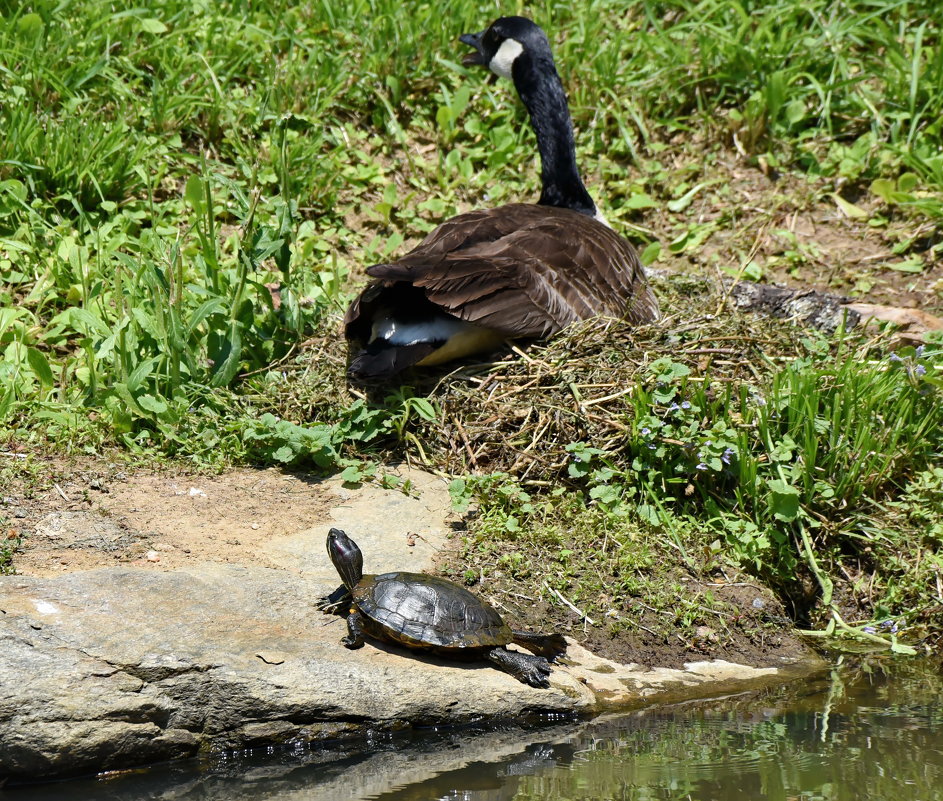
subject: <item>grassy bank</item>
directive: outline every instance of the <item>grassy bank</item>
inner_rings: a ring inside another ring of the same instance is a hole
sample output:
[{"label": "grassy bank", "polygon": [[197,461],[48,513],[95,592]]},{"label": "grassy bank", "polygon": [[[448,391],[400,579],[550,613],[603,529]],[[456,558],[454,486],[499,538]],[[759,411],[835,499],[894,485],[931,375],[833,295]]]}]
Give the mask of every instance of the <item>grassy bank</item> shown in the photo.
[{"label": "grassy bank", "polygon": [[[943,309],[941,251],[943,16],[935,2],[639,2],[520,6],[549,30],[574,113],[581,163],[610,221],[635,241],[647,262],[675,274],[658,285],[667,321],[642,333],[592,326],[489,367],[367,399],[345,388],[338,320],[366,265],[405,247],[457,210],[537,195],[532,136],[511,87],[459,66],[458,33],[484,28],[494,6],[457,0],[402,12],[390,2],[215,4],[167,2],[145,9],[87,0],[70,4],[0,4],[0,438],[7,452],[124,450],[138,459],[177,459],[200,467],[273,463],[344,471],[354,481],[373,473],[371,462],[407,457],[457,475],[456,502],[478,506],[457,571],[471,581],[489,578],[570,616],[564,598],[605,631],[662,639],[680,630],[691,643],[702,626],[721,632],[739,613],[703,587],[736,569],[773,585],[787,615],[807,626],[891,645],[897,635],[930,642],[943,630],[939,517],[943,498],[940,344],[893,343],[890,335],[820,335],[730,312],[705,277],[734,276],[812,284],[876,301]],[[26,480],[31,460],[5,459],[0,474],[7,483]],[[6,544],[0,564],[15,567],[14,546]]]}]

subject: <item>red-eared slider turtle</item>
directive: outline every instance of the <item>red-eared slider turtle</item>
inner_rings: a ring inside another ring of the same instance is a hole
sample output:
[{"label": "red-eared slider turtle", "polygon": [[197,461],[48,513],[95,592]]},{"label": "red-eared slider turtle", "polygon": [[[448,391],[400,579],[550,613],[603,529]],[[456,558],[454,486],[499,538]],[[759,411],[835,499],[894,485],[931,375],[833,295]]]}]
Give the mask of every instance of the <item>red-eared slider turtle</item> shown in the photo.
[{"label": "red-eared slider turtle", "polygon": [[[321,607],[326,609],[346,603],[348,635],[341,640],[346,647],[356,649],[364,644],[363,634],[447,657],[465,659],[487,659],[522,682],[535,687],[547,687],[551,661],[565,653],[566,643],[560,634],[544,635],[512,630],[494,608],[458,584],[435,576],[405,572],[364,575],[362,553],[354,541],[339,529],[331,528],[327,538],[328,553],[343,582],[343,586],[321,600]],[[508,650],[505,646],[513,642],[530,651],[534,655]]]}]

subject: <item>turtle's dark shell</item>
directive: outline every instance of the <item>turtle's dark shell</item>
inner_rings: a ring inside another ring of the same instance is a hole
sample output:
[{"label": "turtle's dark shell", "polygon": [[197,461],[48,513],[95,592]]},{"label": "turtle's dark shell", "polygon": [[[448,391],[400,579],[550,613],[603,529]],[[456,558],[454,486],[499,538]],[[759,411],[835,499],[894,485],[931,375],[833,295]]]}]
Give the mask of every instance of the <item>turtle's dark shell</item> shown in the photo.
[{"label": "turtle's dark shell", "polygon": [[372,633],[414,648],[447,649],[492,648],[510,643],[513,638],[512,631],[495,609],[458,584],[435,576],[405,572],[394,572],[377,575],[365,575],[352,590],[353,603],[359,609]]}]

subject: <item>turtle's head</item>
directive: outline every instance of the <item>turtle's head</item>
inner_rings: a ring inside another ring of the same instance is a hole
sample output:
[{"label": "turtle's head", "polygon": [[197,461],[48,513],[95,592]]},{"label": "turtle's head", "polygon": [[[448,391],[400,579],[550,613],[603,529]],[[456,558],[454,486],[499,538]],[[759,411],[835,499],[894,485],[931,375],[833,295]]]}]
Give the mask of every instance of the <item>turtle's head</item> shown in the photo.
[{"label": "turtle's head", "polygon": [[361,551],[354,541],[342,530],[335,528],[330,528],[327,539],[327,549],[332,562],[337,570],[345,586],[350,590],[360,582],[363,574],[363,559]]}]

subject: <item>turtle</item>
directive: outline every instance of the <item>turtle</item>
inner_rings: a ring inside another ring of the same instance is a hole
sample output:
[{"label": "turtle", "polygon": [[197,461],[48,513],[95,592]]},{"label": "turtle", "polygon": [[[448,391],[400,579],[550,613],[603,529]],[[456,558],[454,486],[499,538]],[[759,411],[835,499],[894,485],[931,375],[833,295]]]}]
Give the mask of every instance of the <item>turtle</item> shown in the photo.
[{"label": "turtle", "polygon": [[[416,650],[456,659],[485,659],[525,684],[540,688],[549,688],[550,663],[566,653],[566,640],[559,634],[540,634],[512,629],[493,607],[457,583],[432,575],[407,572],[390,572],[377,575],[363,574],[363,552],[343,530],[331,527],[327,539],[328,553],[343,582],[334,592],[320,599],[318,606],[323,610],[346,616],[348,633],[341,641],[350,650],[364,645],[364,634]],[[512,642],[532,652],[527,654],[505,648]]]}]

